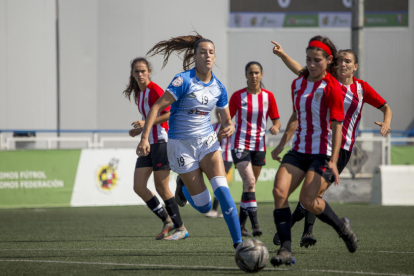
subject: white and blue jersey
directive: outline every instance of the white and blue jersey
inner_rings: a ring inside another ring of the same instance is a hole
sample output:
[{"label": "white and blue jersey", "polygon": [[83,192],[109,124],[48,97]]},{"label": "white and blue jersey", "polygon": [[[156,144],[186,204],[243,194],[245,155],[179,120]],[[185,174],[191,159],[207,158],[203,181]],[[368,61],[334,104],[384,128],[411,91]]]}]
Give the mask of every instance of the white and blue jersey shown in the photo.
[{"label": "white and blue jersey", "polygon": [[193,69],[177,74],[166,90],[177,100],[171,106],[171,114],[169,118],[169,124],[168,139],[187,140],[200,137],[204,137],[214,132],[210,122],[210,113],[216,105],[220,109],[228,108],[228,101],[227,92],[223,84],[212,73],[212,79],[208,84],[204,83],[197,78],[195,72],[194,67]]}]

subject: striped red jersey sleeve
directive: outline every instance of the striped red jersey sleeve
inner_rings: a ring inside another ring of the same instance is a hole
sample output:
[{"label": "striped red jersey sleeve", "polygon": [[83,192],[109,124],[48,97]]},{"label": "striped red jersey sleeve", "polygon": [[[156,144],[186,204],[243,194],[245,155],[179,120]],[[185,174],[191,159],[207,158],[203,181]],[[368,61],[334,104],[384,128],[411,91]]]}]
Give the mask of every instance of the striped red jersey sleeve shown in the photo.
[{"label": "striped red jersey sleeve", "polygon": [[387,103],[371,86],[367,83],[363,81],[359,80],[360,83],[361,81],[363,88],[363,101],[367,103],[376,108],[380,108],[386,104]]},{"label": "striped red jersey sleeve", "polygon": [[269,100],[269,111],[268,116],[269,116],[271,120],[279,119],[280,118],[278,110],[276,101],[274,96],[273,93],[269,92],[268,94]]},{"label": "striped red jersey sleeve", "polygon": [[297,79],[296,79],[292,82],[291,86],[291,90],[292,104],[293,112],[296,112],[295,104],[294,100],[295,94],[294,96],[295,83]]},{"label": "striped red jersey sleeve", "polygon": [[328,106],[330,114],[330,121],[337,121],[341,122],[344,120],[345,116],[344,111],[343,94],[341,84],[328,73],[327,72],[327,76],[324,78],[329,82],[326,88],[326,105]]},{"label": "striped red jersey sleeve", "polygon": [[241,101],[238,99],[240,95],[239,91],[238,91],[234,93],[233,94],[230,99],[229,106],[230,117],[232,118],[234,117],[236,113],[238,108],[238,103]]},{"label": "striped red jersey sleeve", "polygon": [[[151,83],[147,86],[151,91],[152,93],[150,94],[151,100],[151,107],[164,93],[163,89],[156,84],[152,82],[149,82]],[[160,114],[163,114],[170,111],[171,107],[169,106],[160,112]]]}]

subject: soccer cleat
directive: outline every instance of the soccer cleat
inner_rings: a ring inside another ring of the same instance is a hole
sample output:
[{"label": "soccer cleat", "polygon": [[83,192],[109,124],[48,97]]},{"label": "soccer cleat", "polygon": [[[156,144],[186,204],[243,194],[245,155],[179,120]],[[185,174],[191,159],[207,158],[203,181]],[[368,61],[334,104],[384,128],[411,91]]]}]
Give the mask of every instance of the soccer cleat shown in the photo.
[{"label": "soccer cleat", "polygon": [[281,242],[279,238],[278,233],[275,233],[274,237],[273,238],[273,243],[276,245],[281,245]]},{"label": "soccer cleat", "polygon": [[255,224],[252,229],[252,231],[253,229],[252,234],[254,237],[261,236],[263,233],[259,225],[260,224]]},{"label": "soccer cleat", "polygon": [[304,247],[307,248],[316,244],[317,240],[312,234],[313,233],[305,233],[302,237],[300,243],[300,247],[306,246]]},{"label": "soccer cleat", "polygon": [[346,245],[350,253],[354,253],[357,250],[358,244],[357,245],[358,240],[356,235],[353,231],[351,227],[351,225],[349,219],[345,218],[341,218],[341,219],[344,223],[344,227],[340,233],[339,234],[340,237],[342,238]]},{"label": "soccer cleat", "polygon": [[282,264],[288,265],[290,266],[296,262],[295,258],[291,252],[284,248],[280,248],[277,253],[278,254],[271,259],[271,264],[274,266],[279,266]]},{"label": "soccer cleat", "polygon": [[234,249],[237,249],[237,246],[242,243],[240,242],[238,243],[233,244]]},{"label": "soccer cleat", "polygon": [[218,213],[217,211],[212,209],[213,210],[211,210],[204,215],[208,218],[216,218],[218,217]]},{"label": "soccer cleat", "polygon": [[181,230],[177,229],[176,230],[173,234],[173,235],[165,237],[164,240],[179,240],[187,238],[189,235],[188,231],[185,228]]},{"label": "soccer cleat", "polygon": [[242,236],[247,237],[253,236],[252,235],[252,234],[248,232],[246,228],[245,227],[241,227],[241,232]]},{"label": "soccer cleat", "polygon": [[183,195],[182,189],[184,185],[184,184],[180,177],[177,174],[176,183],[175,200],[177,204],[181,207],[183,207],[186,205],[187,201],[184,194]]},{"label": "soccer cleat", "polygon": [[156,240],[161,240],[168,236],[168,233],[174,229],[174,225],[172,221],[170,220],[165,222],[164,221],[164,226],[161,232],[156,236]]}]

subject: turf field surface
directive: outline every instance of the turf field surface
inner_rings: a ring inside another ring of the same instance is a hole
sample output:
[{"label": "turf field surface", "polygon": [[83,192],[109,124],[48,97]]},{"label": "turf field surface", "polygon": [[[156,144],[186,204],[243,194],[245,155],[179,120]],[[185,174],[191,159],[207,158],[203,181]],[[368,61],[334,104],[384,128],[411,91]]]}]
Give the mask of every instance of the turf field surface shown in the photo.
[{"label": "turf field surface", "polygon": [[[179,209],[190,235],[188,239],[179,241],[156,241],[155,237],[162,228],[162,222],[145,206],[69,208],[32,209],[0,209],[0,275],[241,275],[245,273],[236,266],[234,259],[234,251],[225,221],[221,218],[209,219],[188,206]],[[302,221],[294,226],[292,234],[292,247],[297,263],[291,267],[274,268],[269,264],[259,275],[414,275],[414,207],[386,207],[366,205],[352,205],[330,204],[338,215],[348,217],[359,239],[359,247],[356,253],[352,254],[348,252],[343,242],[331,228],[318,220],[314,227],[314,234],[318,239],[316,246],[307,249],[298,247],[303,226]],[[259,221],[264,234],[260,239],[267,245],[271,256],[275,255],[278,248],[271,243],[275,229],[272,216],[273,206],[269,203],[259,203],[258,209]],[[250,230],[250,221],[246,225]]]}]

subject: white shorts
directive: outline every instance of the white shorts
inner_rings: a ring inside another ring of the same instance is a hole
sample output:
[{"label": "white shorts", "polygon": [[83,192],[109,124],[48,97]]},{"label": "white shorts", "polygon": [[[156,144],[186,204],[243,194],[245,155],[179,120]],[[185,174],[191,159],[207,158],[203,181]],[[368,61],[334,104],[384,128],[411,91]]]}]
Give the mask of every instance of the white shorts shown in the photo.
[{"label": "white shorts", "polygon": [[168,142],[167,152],[171,170],[178,174],[190,172],[199,168],[199,163],[204,157],[206,155],[212,152],[218,151],[222,151],[215,132],[214,132],[206,137],[197,138],[189,140],[185,140],[169,139]]}]

